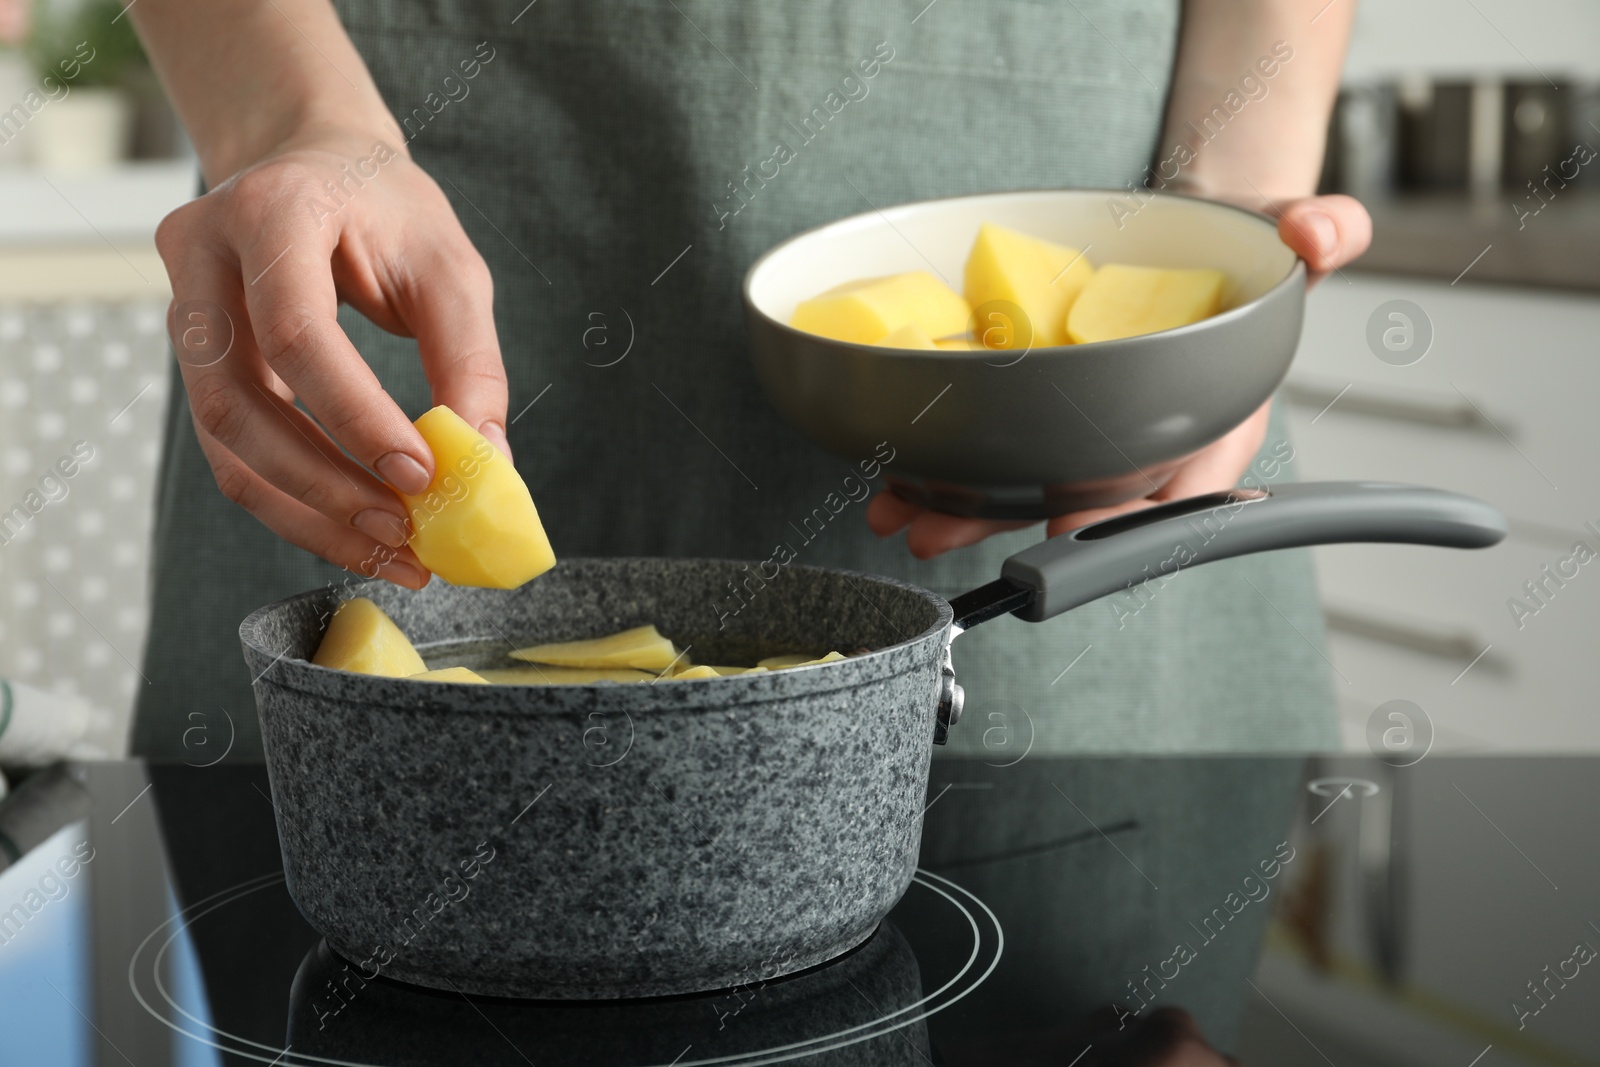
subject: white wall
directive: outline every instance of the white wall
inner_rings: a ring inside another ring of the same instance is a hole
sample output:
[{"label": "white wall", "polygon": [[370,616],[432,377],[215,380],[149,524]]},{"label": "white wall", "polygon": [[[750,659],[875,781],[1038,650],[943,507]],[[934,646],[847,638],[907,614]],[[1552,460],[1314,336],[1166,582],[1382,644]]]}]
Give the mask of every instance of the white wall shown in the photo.
[{"label": "white wall", "polygon": [[1600,4],[1592,0],[1369,0],[1360,4],[1345,73],[1346,82],[1366,82],[1414,72],[1452,78],[1489,74],[1515,79],[1543,80],[1540,73],[1558,82],[1564,78],[1600,80]]}]

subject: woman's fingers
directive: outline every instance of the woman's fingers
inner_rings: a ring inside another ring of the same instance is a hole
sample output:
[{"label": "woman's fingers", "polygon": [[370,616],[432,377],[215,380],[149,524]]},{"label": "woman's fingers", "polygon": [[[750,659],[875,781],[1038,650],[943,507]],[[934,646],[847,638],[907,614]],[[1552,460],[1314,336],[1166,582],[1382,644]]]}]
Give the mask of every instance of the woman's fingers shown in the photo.
[{"label": "woman's fingers", "polygon": [[1183,465],[1161,489],[1150,496],[1154,502],[1165,502],[1234,488],[1259,451],[1265,438],[1272,402],[1270,397],[1244,422],[1199,452]]},{"label": "woman's fingers", "polygon": [[264,363],[293,391],[333,440],[401,492],[420,493],[426,489],[433,474],[433,458],[424,440],[347,338],[336,320],[338,298],[329,263],[337,236],[332,225],[320,229],[283,202],[282,194],[261,189],[262,182],[277,180],[269,174],[218,191],[235,198],[259,197],[264,203],[244,203],[230,215],[230,238],[237,252],[245,305],[256,346]]},{"label": "woman's fingers", "polygon": [[[1270,398],[1239,426],[1188,460],[1163,487],[1145,497],[1106,507],[1078,511],[1049,519],[1046,528],[1047,536],[1055,536],[1114,516],[1142,510],[1160,503],[1235,487],[1264,441],[1272,402]],[[977,543],[994,534],[1031,525],[1025,521],[1003,522],[954,516],[924,509],[884,491],[877,494],[869,504],[867,517],[870,528],[880,536],[888,536],[908,527],[907,546],[918,559],[929,559],[950,550]]]},{"label": "woman's fingers", "polygon": [[933,558],[948,551],[978,543],[993,535],[1023,528],[1034,524],[1034,520],[1002,521],[956,516],[930,510],[925,510],[911,521],[907,534],[907,545],[914,557],[925,560]]},{"label": "woman's fingers", "polygon": [[1046,527],[1047,536],[1051,537],[1119,515],[1146,509],[1160,502],[1152,497],[1145,497],[1114,505],[1064,514],[1050,519]]},{"label": "woman's fingers", "polygon": [[[406,543],[409,533],[405,508],[394,492],[339,450],[316,423],[294,405],[287,386],[262,366],[240,297],[238,278],[229,283],[229,258],[223,251],[196,241],[169,268],[176,294],[171,330],[192,415],[199,431],[283,494],[338,523],[357,528],[371,538],[396,548]],[[178,307],[204,307],[202,315],[220,319],[207,325],[210,347],[191,351],[193,325],[176,321]]]},{"label": "woman's fingers", "polygon": [[1160,489],[1143,498],[1104,508],[1088,510],[1051,519],[1046,530],[1052,536],[1118,515],[1145,509],[1154,505],[1234,488],[1259,451],[1265,438],[1272,402],[1270,398],[1240,425],[1197,453],[1184,463]]},{"label": "woman's fingers", "polygon": [[493,316],[493,280],[487,266],[463,231],[446,196],[426,176],[412,167],[413,195],[424,201],[383,237],[391,246],[387,254],[370,246],[372,234],[345,233],[333,259],[333,275],[340,297],[386,331],[416,338],[423,367],[432,387],[432,403],[449,407],[511,456],[505,436],[508,388]]},{"label": "woman's fingers", "polygon": [[1370,216],[1362,204],[1349,195],[1312,196],[1280,205],[1278,228],[1280,239],[1305,260],[1312,275],[1312,281],[1355,260],[1366,251],[1371,241],[1372,225]]},{"label": "woman's fingers", "polygon": [[889,536],[908,526],[923,509],[907,501],[887,489],[875,494],[869,502],[866,517],[870,529],[880,537]]},{"label": "woman's fingers", "polygon": [[1005,522],[956,516],[929,510],[903,500],[889,491],[881,491],[869,502],[867,520],[870,528],[882,538],[907,528],[907,547],[917,559],[930,559],[953,549],[975,544],[994,534],[1022,528],[1033,523],[1029,521]]},{"label": "woman's fingers", "polygon": [[197,425],[197,438],[213,470],[220,490],[228,499],[242,507],[279,537],[365,578],[380,577],[407,588],[421,589],[432,576],[408,547],[385,546],[352,526],[335,521],[294,499],[272,485]]},{"label": "woman's fingers", "polygon": [[[1054,536],[1111,517],[1136,511],[1164,502],[1234,488],[1264,442],[1271,403],[1270,399],[1238,427],[1191,457],[1162,488],[1143,498],[1108,507],[1083,510],[1048,520],[1047,536]],[[1343,194],[1284,201],[1277,206],[1279,238],[1308,264],[1310,284],[1362,255],[1371,243],[1371,218],[1361,202]],[[957,517],[924,510],[882,491],[869,504],[868,524],[881,537],[908,528],[907,543],[914,556],[925,560],[954,548],[977,543],[993,533],[1019,528],[1027,523],[1001,523]]]},{"label": "woman's fingers", "polygon": [[[489,274],[437,186],[407,159],[391,157],[379,176],[344,186],[353,141],[333,133],[285,151],[235,176],[167,217],[156,232],[175,295],[172,330],[198,435],[224,493],[289,541],[351,569],[384,567],[385,577],[416,588],[428,574],[405,545],[411,529],[405,506],[395,493],[425,493],[436,466],[430,448],[338,325],[338,304],[344,298],[381,327],[417,338],[436,403],[448,404],[505,451],[507,388],[492,316],[493,292]],[[217,358],[187,350],[189,324],[176,321],[187,304],[205,307],[230,326],[231,348]],[[322,192],[335,183],[343,191],[337,211],[328,211]]]},{"label": "woman's fingers", "polygon": [[483,434],[510,459],[511,453],[506,437],[508,387],[493,317],[493,282],[486,264],[463,235],[460,240],[427,250],[417,250],[403,285],[399,308],[409,331],[417,338],[422,365],[432,387],[433,403],[447,406]]},{"label": "woman's fingers", "polygon": [[404,545],[411,534],[403,504],[391,489],[345,455],[305,413],[248,373],[236,374],[220,368],[183,369],[191,411],[197,426],[277,491],[335,522],[350,526],[391,547]]}]

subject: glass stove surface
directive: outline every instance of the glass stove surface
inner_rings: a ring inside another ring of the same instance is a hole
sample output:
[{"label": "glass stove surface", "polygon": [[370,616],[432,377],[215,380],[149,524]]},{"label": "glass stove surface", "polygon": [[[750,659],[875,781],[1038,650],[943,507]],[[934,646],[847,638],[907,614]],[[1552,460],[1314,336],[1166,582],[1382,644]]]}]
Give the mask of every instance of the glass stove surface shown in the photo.
[{"label": "glass stove surface", "polygon": [[946,759],[933,763],[919,875],[888,920],[863,947],[819,969],[703,995],[608,1003],[526,1002],[420,989],[363,972],[333,954],[297,912],[284,884],[268,780],[262,767],[83,763],[33,773],[0,807],[0,1033],[0,1062],[8,1065],[425,1064],[649,1065],[814,1064],[1335,1064],[1339,1067],[1600,1063],[1600,973],[1590,966],[1600,945],[1600,760],[1434,758],[1400,769],[1373,760],[1273,758],[1026,759],[1005,765]]}]

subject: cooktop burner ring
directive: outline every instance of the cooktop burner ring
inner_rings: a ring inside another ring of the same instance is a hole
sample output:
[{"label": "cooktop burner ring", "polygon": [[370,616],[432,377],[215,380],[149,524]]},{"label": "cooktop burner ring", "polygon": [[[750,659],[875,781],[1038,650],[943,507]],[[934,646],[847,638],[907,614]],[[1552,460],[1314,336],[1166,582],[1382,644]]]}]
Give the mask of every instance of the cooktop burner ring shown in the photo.
[{"label": "cooktop burner ring", "polygon": [[[910,1004],[865,1023],[781,1046],[723,1056],[636,1067],[764,1067],[826,1052],[863,1042],[927,1019],[969,995],[993,973],[1004,953],[1004,932],[994,912],[979,898],[953,881],[919,867],[911,883],[945,900],[966,922],[973,944],[965,962],[935,990]],[[221,1051],[276,1067],[387,1067],[370,1061],[347,1060],[294,1052],[292,1046],[280,1047],[221,1030],[190,1013],[171,993],[162,974],[167,951],[194,923],[210,913],[284,881],[282,872],[274,872],[241,882],[186,907],[151,931],[140,943],[129,961],[128,978],[132,995],[151,1016],[176,1033]],[[147,997],[140,980],[152,981],[157,995],[174,1014],[171,1018]],[[168,935],[153,947],[164,930]]]}]

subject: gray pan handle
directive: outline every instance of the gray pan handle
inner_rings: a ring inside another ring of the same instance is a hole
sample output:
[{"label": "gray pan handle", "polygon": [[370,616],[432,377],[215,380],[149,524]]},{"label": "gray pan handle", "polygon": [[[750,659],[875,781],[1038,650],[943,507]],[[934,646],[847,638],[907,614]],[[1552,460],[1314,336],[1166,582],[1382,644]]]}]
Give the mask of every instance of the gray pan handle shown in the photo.
[{"label": "gray pan handle", "polygon": [[1207,562],[1269,550],[1342,542],[1395,542],[1478,549],[1500,542],[1509,531],[1505,517],[1489,504],[1467,496],[1430,488],[1381,482],[1314,482],[1288,484],[1268,491],[1241,489],[1195,497],[1108,519],[1046,540],[1009,558],[1002,567],[1002,579],[1031,593],[1013,613],[1024,620],[1039,622],[1139,582]]}]

